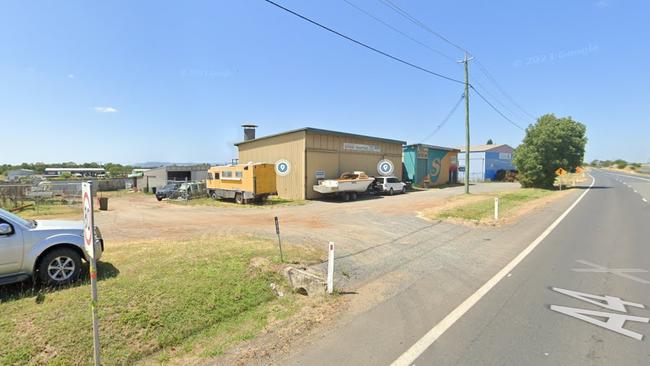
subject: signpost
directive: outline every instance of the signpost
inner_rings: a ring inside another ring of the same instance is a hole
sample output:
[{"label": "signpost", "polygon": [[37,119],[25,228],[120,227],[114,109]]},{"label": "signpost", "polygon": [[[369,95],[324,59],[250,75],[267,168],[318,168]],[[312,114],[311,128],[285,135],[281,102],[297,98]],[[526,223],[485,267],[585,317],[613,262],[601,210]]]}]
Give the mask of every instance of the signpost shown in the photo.
[{"label": "signpost", "polygon": [[562,176],[566,174],[567,172],[566,170],[560,167],[561,168],[559,168],[555,170],[555,174],[558,176],[559,184],[559,190],[562,190]]},{"label": "signpost", "polygon": [[101,366],[100,356],[99,329],[99,322],[97,310],[97,303],[98,299],[97,292],[97,276],[95,251],[94,219],[92,189],[92,181],[82,183],[83,220],[83,232],[84,246],[89,260],[90,266],[91,294],[91,309],[93,320],[94,358],[94,362],[95,366]]}]

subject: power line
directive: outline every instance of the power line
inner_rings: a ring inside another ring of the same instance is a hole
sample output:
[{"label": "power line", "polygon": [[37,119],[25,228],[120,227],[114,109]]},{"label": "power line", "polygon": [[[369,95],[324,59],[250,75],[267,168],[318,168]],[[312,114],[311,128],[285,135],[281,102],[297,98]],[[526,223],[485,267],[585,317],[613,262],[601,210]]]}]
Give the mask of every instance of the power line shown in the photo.
[{"label": "power line", "polygon": [[470,85],[470,88],[476,92],[476,94],[503,118],[514,126],[520,129],[525,131],[525,128],[521,127],[520,125],[516,123],[506,116],[497,108],[484,97],[474,86]]},{"label": "power line", "polygon": [[348,0],[342,0],[352,7],[369,17],[380,23],[399,34],[405,37],[427,49],[445,58],[450,61],[455,63],[455,59],[439,50],[436,49],[424,43],[404,32],[362,8]]},{"label": "power line", "polygon": [[432,137],[448,122],[460,105],[463,100],[465,96],[463,92],[460,97],[450,111],[438,126],[430,133],[420,140],[422,141],[418,142],[420,143],[424,142]]},{"label": "power line", "polygon": [[524,120],[528,118],[526,117],[522,117],[521,113],[516,113],[510,108],[506,105],[500,101],[500,99],[490,92],[488,88],[487,88],[480,82],[475,78],[472,78],[472,83],[469,84],[475,84],[479,87],[490,97],[495,100],[497,104],[498,104],[504,109],[510,113],[510,115],[511,115],[518,119],[522,119]]},{"label": "power line", "polygon": [[434,35],[450,45],[465,53],[469,54],[471,57],[471,52],[459,45],[453,42],[441,34],[432,29],[422,22],[408,13],[390,0],[380,0],[383,4],[387,6],[408,20],[415,24],[419,26],[428,32]]},{"label": "power line", "polygon": [[527,111],[512,98],[500,85],[483,64],[477,59],[477,63],[480,69],[503,95],[515,106],[525,114],[534,120],[537,119]]},{"label": "power line", "polygon": [[[439,38],[450,45],[466,53],[470,56],[474,56],[470,51],[449,39],[440,33],[435,31],[400,7],[390,0],[378,0],[403,17]],[[502,94],[516,107],[520,110],[527,116],[535,120],[536,118],[528,112],[505,91],[482,63],[478,60],[476,60],[479,68],[494,85],[499,91]],[[498,98],[492,95],[493,98],[498,101]],[[484,86],[483,89],[488,90]],[[499,101],[502,106],[504,104]]]},{"label": "power line", "polygon": [[377,53],[401,63],[419,70],[446,80],[462,84],[465,82],[438,73],[420,66],[414,64],[380,50],[332,29],[296,12],[270,0],[263,0],[272,5],[304,20],[354,43]]}]

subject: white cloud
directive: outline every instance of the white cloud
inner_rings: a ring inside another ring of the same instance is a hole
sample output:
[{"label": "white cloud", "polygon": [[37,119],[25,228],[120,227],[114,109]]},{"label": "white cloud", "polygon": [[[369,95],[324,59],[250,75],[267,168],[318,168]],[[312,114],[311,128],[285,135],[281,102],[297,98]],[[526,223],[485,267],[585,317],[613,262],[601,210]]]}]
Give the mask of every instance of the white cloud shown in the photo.
[{"label": "white cloud", "polygon": [[111,107],[96,107],[93,109],[97,112],[102,113],[114,113],[119,111],[115,108]]},{"label": "white cloud", "polygon": [[66,76],[70,79],[75,79],[76,76],[73,74],[69,74]]}]

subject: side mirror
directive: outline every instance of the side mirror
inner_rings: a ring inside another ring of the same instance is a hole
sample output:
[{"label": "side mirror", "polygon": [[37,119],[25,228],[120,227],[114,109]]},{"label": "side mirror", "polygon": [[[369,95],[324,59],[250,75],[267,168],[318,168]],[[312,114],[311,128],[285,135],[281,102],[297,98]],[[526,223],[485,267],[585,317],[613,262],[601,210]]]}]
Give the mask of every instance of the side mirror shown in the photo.
[{"label": "side mirror", "polygon": [[13,233],[13,229],[12,226],[6,223],[0,223],[0,235],[8,235]]}]

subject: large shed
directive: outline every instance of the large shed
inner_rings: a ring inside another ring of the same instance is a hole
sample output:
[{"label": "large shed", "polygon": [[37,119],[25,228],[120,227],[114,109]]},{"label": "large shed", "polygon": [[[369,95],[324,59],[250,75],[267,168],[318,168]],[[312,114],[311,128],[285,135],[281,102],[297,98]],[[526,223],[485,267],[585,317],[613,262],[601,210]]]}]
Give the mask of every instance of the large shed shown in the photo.
[{"label": "large shed", "polygon": [[321,179],[338,178],[343,172],[363,171],[370,176],[380,175],[378,163],[382,162],[383,173],[402,177],[402,148],[404,141],[327,130],[308,127],[258,138],[251,132],[252,124],[245,126],[247,140],[235,144],[239,151],[239,163],[275,163],[277,177],[277,190],[280,197],[291,199],[311,199],[321,197],[312,187]]},{"label": "large shed", "polygon": [[[499,170],[508,171],[515,170],[512,160],[514,149],[510,146],[506,144],[488,144],[484,145],[470,146],[470,160],[469,175],[470,181],[487,181],[495,180]],[[459,165],[459,180],[463,181],[465,172],[465,150],[463,147],[458,155]]]},{"label": "large shed", "polygon": [[209,165],[170,165],[143,171],[141,176],[136,177],[135,185],[137,189],[145,191],[151,191],[155,188],[158,189],[163,187],[171,181],[201,181],[207,179]]}]

